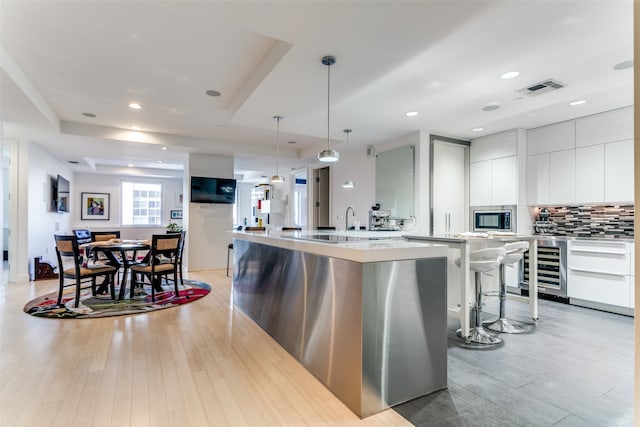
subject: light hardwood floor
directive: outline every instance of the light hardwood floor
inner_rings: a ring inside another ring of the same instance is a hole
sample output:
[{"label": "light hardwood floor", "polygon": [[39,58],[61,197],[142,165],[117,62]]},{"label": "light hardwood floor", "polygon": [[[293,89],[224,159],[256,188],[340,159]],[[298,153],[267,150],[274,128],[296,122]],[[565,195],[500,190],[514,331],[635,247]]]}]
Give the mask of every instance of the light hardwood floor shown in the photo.
[{"label": "light hardwood floor", "polygon": [[30,298],[55,290],[57,281],[43,281],[0,286],[0,426],[219,426],[316,425],[411,426],[406,420],[391,409],[361,421],[260,328],[233,306],[230,296],[230,281],[223,270],[189,273],[190,278],[201,280],[213,285],[211,294],[190,304],[140,315],[100,319],[52,320],[31,317],[21,310]]}]

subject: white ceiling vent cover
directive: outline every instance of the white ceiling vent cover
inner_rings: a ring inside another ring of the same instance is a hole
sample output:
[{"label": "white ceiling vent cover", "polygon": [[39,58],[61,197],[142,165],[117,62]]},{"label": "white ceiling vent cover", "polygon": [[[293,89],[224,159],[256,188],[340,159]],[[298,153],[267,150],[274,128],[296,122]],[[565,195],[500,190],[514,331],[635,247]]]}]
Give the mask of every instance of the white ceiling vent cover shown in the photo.
[{"label": "white ceiling vent cover", "polygon": [[546,79],[544,81],[530,85],[515,92],[529,96],[536,96],[540,95],[563,88],[567,85],[565,84],[553,79]]}]

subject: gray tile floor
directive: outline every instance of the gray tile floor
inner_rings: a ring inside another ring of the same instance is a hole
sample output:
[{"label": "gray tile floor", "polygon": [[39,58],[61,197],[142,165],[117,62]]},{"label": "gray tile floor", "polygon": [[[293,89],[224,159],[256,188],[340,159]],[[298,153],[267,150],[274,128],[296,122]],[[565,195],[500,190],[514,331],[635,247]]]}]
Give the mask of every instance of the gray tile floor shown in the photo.
[{"label": "gray tile floor", "polygon": [[[395,410],[417,426],[633,426],[633,318],[540,299],[539,322],[532,333],[517,335],[502,335],[504,342],[501,346],[469,350],[455,334],[458,324],[455,318],[449,318],[448,377],[448,389],[396,406]],[[507,317],[527,322],[528,306],[520,301],[508,301]],[[493,319],[498,305],[490,301],[485,309],[485,319]]]}]

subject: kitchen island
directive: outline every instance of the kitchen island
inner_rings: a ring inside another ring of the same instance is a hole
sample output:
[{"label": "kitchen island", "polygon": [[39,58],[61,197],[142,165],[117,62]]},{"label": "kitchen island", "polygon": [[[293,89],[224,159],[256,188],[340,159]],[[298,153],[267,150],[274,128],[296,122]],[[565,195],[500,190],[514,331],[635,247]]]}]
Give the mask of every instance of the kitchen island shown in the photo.
[{"label": "kitchen island", "polygon": [[[534,322],[538,322],[538,300],[537,241],[541,236],[527,235],[501,235],[497,234],[486,237],[478,237],[481,233],[461,233],[453,235],[437,235],[419,234],[403,235],[409,241],[437,243],[445,244],[450,248],[460,250],[460,268],[455,267],[459,272],[459,298],[455,308],[449,308],[450,313],[458,316],[460,320],[462,337],[468,337],[470,329],[470,309],[473,298],[475,284],[470,281],[469,260],[470,251],[491,247],[501,246],[505,243],[517,241],[529,241],[530,264],[530,274],[529,297],[509,296],[513,298],[527,299],[529,303],[530,315]],[[450,266],[456,258],[450,256]]]},{"label": "kitchen island", "polygon": [[234,232],[233,302],[268,333],[358,416],[365,417],[402,402],[445,388],[447,377],[446,246],[432,243],[410,242],[377,233],[370,237],[360,232],[350,233],[272,232],[265,233]]}]

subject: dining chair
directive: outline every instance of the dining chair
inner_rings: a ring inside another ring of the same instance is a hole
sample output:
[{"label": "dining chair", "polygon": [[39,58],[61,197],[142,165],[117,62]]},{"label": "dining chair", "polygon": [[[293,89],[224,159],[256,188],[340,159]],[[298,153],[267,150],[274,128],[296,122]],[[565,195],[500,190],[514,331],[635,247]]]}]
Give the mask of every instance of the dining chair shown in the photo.
[{"label": "dining chair", "polygon": [[180,246],[183,239],[182,233],[174,233],[170,234],[156,234],[152,235],[151,244],[148,261],[147,263],[134,264],[131,268],[130,298],[133,298],[135,285],[145,286],[145,277],[149,279],[151,288],[152,301],[155,301],[155,294],[156,290],[162,290],[162,278],[167,279],[169,275],[173,275],[174,288],[176,297],[179,295],[178,282],[178,266]]},{"label": "dining chair", "polygon": [[120,232],[121,231],[118,230],[114,231],[91,231],[90,233],[91,241],[93,242],[102,241],[106,241],[114,239],[120,239]]},{"label": "dining chair", "polygon": [[[64,287],[71,286],[75,286],[75,297],[74,308],[79,306],[80,290],[88,287],[82,288],[82,283],[91,282],[91,289],[94,296],[96,295],[96,279],[103,276],[108,282],[111,294],[111,298],[115,300],[115,278],[116,268],[112,266],[108,265],[97,266],[93,268],[83,267],[83,260],[78,243],[78,238],[74,235],[54,235],[56,246],[56,252],[58,261],[59,275],[59,288],[57,304],[61,305]],[[65,279],[72,279],[73,283],[65,285]]]},{"label": "dining chair", "polygon": [[182,266],[183,262],[183,254],[186,237],[186,231],[171,231],[167,230],[166,234],[181,234],[181,239],[178,254],[178,272],[180,283],[184,287],[183,274],[183,270]]}]

